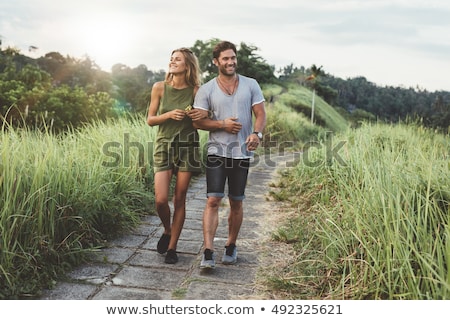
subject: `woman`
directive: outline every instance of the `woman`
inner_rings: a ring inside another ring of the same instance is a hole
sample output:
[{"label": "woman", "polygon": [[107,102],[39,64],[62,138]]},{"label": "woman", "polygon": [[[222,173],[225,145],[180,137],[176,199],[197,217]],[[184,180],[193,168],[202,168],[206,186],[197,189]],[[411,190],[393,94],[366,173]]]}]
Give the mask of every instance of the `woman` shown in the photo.
[{"label": "woman", "polygon": [[[164,231],[157,245],[157,251],[161,254],[166,253],[165,263],[174,264],[179,260],[176,251],[178,240],[182,230],[185,219],[185,203],[187,190],[192,176],[201,172],[201,164],[198,131],[192,126],[192,121],[198,120],[207,116],[207,111],[192,109],[194,97],[200,85],[200,73],[198,61],[192,51],[186,48],[181,48],[173,51],[170,59],[169,68],[165,80],[155,83],[152,89],[147,120],[147,124],[151,126],[159,126],[153,153],[155,174],[154,178],[156,209],[164,227]],[[175,188],[173,197],[174,207],[173,218],[171,222],[171,213],[169,205],[169,193],[172,176],[176,176]]]}]

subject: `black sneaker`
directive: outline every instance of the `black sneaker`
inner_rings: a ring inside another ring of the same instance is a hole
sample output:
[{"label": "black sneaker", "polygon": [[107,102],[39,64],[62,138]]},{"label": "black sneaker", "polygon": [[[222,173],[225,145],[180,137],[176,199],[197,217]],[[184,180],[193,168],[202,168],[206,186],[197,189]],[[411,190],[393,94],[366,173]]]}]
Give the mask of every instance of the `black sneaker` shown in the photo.
[{"label": "black sneaker", "polygon": [[163,254],[167,252],[167,251],[171,236],[168,234],[163,234],[157,244],[157,249],[158,253]]},{"label": "black sneaker", "polygon": [[178,262],[178,257],[176,251],[172,249],[170,249],[169,251],[168,249],[165,259],[165,263],[168,264],[176,264],[174,263]]}]

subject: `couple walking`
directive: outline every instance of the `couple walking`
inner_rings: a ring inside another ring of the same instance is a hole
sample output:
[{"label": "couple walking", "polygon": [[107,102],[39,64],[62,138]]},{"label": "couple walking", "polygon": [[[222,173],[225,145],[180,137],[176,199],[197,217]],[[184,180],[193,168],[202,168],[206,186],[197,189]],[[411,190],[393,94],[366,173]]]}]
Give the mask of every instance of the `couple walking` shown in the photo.
[{"label": "couple walking", "polygon": [[[153,85],[147,120],[149,126],[159,125],[153,157],[156,210],[165,229],[157,245],[157,251],[161,254],[166,253],[165,263],[173,264],[178,261],[176,249],[185,219],[185,207],[187,190],[192,176],[202,172],[198,129],[209,131],[206,166],[207,198],[203,216],[204,249],[200,268],[215,268],[214,238],[219,222],[218,212],[220,204],[225,195],[225,184],[228,183],[228,195],[230,206],[228,221],[228,235],[222,259],[223,264],[235,264],[237,260],[237,239],[243,219],[243,203],[249,168],[253,153],[261,143],[266,120],[263,94],[259,85],[255,80],[237,73],[237,50],[233,43],[224,40],[213,48],[213,63],[218,67],[218,75],[207,83],[200,85],[200,70],[196,56],[187,48],[176,49],[172,53],[165,80]],[[173,175],[176,179],[173,200],[174,211],[172,216],[169,204],[169,188]]]}]

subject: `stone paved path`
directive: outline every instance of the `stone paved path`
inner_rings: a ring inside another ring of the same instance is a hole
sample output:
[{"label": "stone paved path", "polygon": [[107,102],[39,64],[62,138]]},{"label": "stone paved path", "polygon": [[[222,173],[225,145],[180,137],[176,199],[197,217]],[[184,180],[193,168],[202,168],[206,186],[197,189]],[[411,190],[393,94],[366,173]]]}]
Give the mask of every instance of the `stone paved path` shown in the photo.
[{"label": "stone paved path", "polygon": [[172,265],[164,264],[164,256],[156,253],[156,244],[163,230],[158,216],[147,216],[136,230],[130,234],[114,241],[95,255],[92,263],[79,267],[71,272],[51,290],[44,292],[41,299],[46,300],[169,300],[173,299],[200,300],[220,300],[245,299],[257,295],[254,283],[259,264],[259,243],[267,236],[264,215],[277,209],[277,203],[268,200],[272,182],[276,181],[278,170],[286,167],[286,162],[293,161],[292,155],[273,156],[256,157],[254,165],[250,170],[244,206],[244,219],[238,239],[238,263],[233,266],[227,266],[220,263],[227,234],[228,201],[226,197],[219,212],[220,220],[215,242],[216,250],[216,269],[209,271],[199,270],[203,242],[202,231],[202,215],[205,204],[205,177],[201,176],[193,180],[187,196],[187,211],[185,224],[178,245],[179,263]]}]

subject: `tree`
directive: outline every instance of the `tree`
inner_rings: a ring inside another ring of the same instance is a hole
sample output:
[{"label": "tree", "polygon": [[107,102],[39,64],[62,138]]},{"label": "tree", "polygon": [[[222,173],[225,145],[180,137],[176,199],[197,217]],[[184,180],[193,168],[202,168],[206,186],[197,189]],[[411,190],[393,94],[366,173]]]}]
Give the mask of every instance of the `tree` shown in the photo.
[{"label": "tree", "polygon": [[263,58],[255,53],[259,49],[255,46],[250,46],[241,41],[238,51],[238,72],[244,75],[254,78],[257,82],[262,83],[272,83],[276,80],[274,73],[275,67],[268,64],[266,62]]},{"label": "tree", "polygon": [[[275,67],[268,65],[264,59],[255,53],[258,49],[257,47],[248,45],[243,42],[241,42],[237,49],[238,66],[237,71],[241,74],[255,79],[260,83],[270,83],[276,80],[274,73]],[[206,82],[213,78],[217,73],[217,68],[213,63],[213,59],[212,54],[214,46],[222,40],[217,39],[216,37],[205,42],[197,40],[191,49],[198,58],[200,67],[203,73],[203,80]]]},{"label": "tree", "polygon": [[199,66],[202,72],[204,82],[206,82],[213,78],[217,72],[217,68],[213,63],[213,59],[212,54],[214,46],[222,40],[214,38],[205,42],[198,40],[194,43],[193,47],[190,48],[197,57],[199,61]]},{"label": "tree", "polygon": [[155,82],[163,80],[165,76],[165,71],[161,70],[158,72],[149,71],[145,65],[140,65],[135,68],[131,68],[123,64],[117,64],[112,67],[112,79],[115,89],[113,97],[118,100],[121,109],[134,112],[143,112],[147,109],[150,98],[151,88]]},{"label": "tree", "polygon": [[99,119],[103,120],[113,115],[114,102],[109,93],[112,87],[110,75],[96,68],[95,64],[88,58],[79,60],[63,56],[56,52],[49,53],[44,57],[38,59],[24,58],[18,51],[12,50],[0,51],[0,108],[2,119],[11,125],[18,126],[26,125],[33,128],[38,128],[45,125],[55,131],[65,130],[69,126],[76,127],[93,120]]}]

